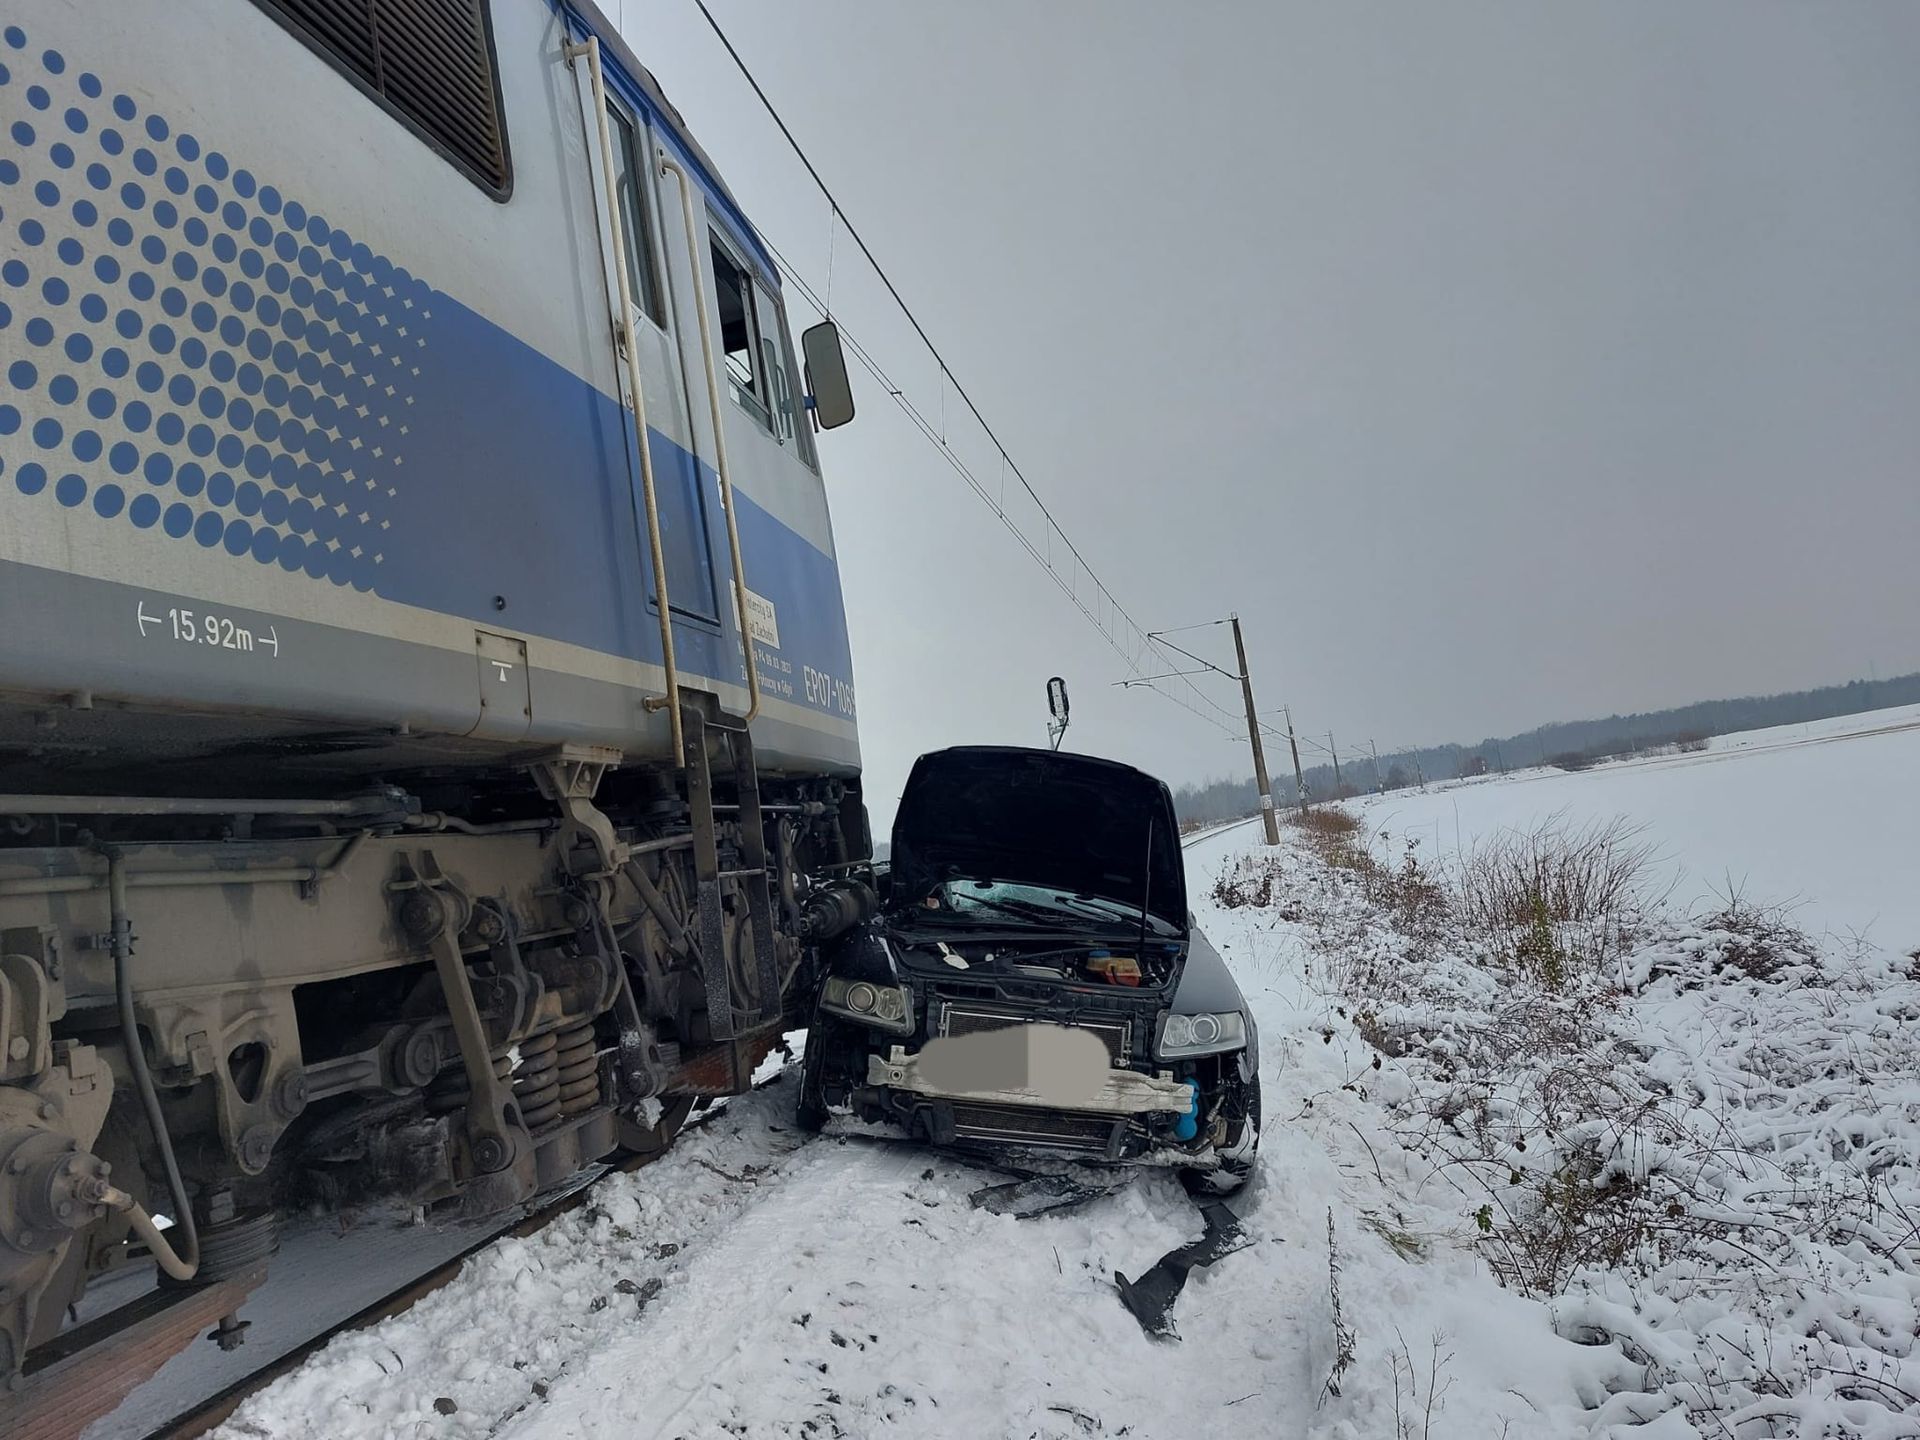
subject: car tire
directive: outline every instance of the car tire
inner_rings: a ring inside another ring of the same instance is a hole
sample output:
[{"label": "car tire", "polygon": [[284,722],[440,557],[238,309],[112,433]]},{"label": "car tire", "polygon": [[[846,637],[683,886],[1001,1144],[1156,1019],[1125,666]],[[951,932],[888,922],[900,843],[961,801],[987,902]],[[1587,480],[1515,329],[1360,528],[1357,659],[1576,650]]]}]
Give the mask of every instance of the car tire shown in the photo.
[{"label": "car tire", "polygon": [[844,1041],[842,1026],[817,1014],[808,1030],[802,1060],[795,1118],[798,1129],[815,1134],[824,1127],[829,1115],[824,1092],[826,1067]]},{"label": "car tire", "polygon": [[1257,1076],[1249,1082],[1246,1092],[1246,1114],[1239,1122],[1229,1124],[1225,1145],[1220,1149],[1217,1166],[1196,1176],[1201,1188],[1216,1195],[1232,1194],[1242,1188],[1251,1177],[1257,1165],[1261,1110],[1259,1082]]}]

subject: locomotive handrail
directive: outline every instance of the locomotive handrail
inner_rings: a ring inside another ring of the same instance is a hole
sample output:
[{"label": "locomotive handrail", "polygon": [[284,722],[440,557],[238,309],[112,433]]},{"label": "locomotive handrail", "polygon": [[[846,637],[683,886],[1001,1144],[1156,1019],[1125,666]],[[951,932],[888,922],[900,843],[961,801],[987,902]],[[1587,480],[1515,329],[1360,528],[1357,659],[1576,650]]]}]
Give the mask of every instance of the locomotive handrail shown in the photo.
[{"label": "locomotive handrail", "polygon": [[619,305],[615,338],[623,345],[638,442],[643,496],[654,577],[666,683],[666,696],[642,702],[648,710],[667,709],[676,764],[684,763],[678,678],[653,467],[639,363],[637,337],[633,332],[633,308],[622,223],[616,191],[614,155],[607,115],[608,105],[598,36],[589,36],[585,43],[567,41],[562,50],[569,62],[584,53],[587,59],[595,110],[613,251],[613,262]]},{"label": "locomotive handrail", "polygon": [[693,275],[701,343],[716,450],[716,459],[733,569],[737,614],[744,653],[750,700],[744,719],[749,725],[760,711],[761,697],[733,493],[728,463],[718,376],[715,365],[691,184],[685,171],[663,149],[658,153],[661,170],[675,175],[681,195],[690,264]]}]

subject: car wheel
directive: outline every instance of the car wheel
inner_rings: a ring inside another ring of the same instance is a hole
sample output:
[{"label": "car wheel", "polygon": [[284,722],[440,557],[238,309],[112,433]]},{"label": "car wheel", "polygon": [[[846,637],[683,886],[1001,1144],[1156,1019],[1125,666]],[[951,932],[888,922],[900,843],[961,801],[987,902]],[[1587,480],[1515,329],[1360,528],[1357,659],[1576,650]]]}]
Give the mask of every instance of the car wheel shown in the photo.
[{"label": "car wheel", "polygon": [[1203,1188],[1215,1194],[1230,1194],[1239,1190],[1253,1174],[1257,1161],[1261,1112],[1259,1083],[1256,1076],[1246,1088],[1246,1113],[1239,1121],[1229,1123],[1225,1144],[1219,1150],[1217,1167],[1196,1176]]},{"label": "car wheel", "polygon": [[795,1119],[799,1129],[810,1133],[817,1132],[825,1125],[829,1115],[824,1092],[824,1080],[828,1065],[837,1059],[844,1040],[842,1028],[834,1022],[816,1014],[808,1031],[802,1061]]}]

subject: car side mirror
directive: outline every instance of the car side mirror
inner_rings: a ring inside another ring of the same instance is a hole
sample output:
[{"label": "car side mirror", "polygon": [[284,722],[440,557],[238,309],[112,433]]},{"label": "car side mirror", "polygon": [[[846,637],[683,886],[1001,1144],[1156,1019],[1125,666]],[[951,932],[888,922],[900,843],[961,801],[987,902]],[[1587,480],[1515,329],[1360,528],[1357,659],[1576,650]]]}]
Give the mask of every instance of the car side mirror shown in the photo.
[{"label": "car side mirror", "polygon": [[1051,749],[1057,750],[1069,723],[1069,703],[1066,683],[1063,678],[1057,676],[1048,680],[1047,689],[1050,717],[1048,731]]},{"label": "car side mirror", "polygon": [[823,321],[802,332],[801,341],[810,392],[809,403],[820,429],[833,429],[854,419],[855,406],[837,326],[833,321]]}]

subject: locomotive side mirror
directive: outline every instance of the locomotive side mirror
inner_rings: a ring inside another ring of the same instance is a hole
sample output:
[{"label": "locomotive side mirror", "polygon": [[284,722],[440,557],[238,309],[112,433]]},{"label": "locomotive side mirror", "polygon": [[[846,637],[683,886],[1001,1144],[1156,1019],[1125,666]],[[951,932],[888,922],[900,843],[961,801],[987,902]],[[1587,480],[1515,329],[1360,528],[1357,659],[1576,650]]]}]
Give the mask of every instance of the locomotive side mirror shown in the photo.
[{"label": "locomotive side mirror", "polygon": [[832,321],[823,321],[802,332],[801,341],[810,392],[809,403],[820,429],[831,429],[846,424],[854,418],[855,406],[837,326]]}]

